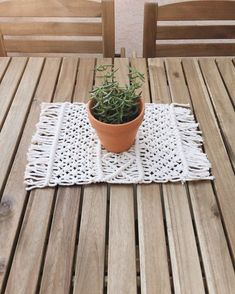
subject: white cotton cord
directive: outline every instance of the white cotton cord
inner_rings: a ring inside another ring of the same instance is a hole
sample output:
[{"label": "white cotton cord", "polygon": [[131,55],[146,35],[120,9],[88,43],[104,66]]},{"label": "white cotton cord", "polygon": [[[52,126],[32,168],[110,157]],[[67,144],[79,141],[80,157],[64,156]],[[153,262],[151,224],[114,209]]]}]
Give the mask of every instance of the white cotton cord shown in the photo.
[{"label": "white cotton cord", "polygon": [[188,174],[189,166],[188,168],[188,163],[185,157],[183,148],[182,143],[181,137],[181,133],[178,128],[178,122],[175,114],[175,110],[174,109],[175,105],[171,104],[170,107],[170,114],[172,125],[174,129],[175,136],[176,136],[178,151],[183,164],[183,171],[181,180],[184,182]]},{"label": "white cotton cord", "polygon": [[202,146],[203,139],[202,138],[201,133],[198,129],[198,123],[196,123],[190,109],[186,109],[172,105],[171,111],[174,115],[177,126],[178,133],[181,141],[181,145],[179,148],[185,166],[184,173],[182,181],[200,179],[209,179],[211,180],[215,178],[210,175],[210,171],[211,165],[205,153],[203,153]]},{"label": "white cotton cord", "polygon": [[104,177],[102,169],[102,165],[101,156],[102,147],[100,141],[97,142],[96,151],[97,167],[98,174],[97,177],[97,182],[103,182],[101,181],[105,178]]},{"label": "white cotton cord", "polygon": [[86,104],[82,103],[42,103],[41,112],[35,135],[33,136],[28,153],[28,162],[25,173],[25,181],[27,190],[49,186],[61,185],[65,186],[77,184],[77,185],[104,182],[115,184],[148,183],[154,182],[159,183],[199,180],[209,180],[213,179],[210,173],[211,164],[202,149],[203,140],[202,135],[188,105],[176,104],[156,104],[146,103],[144,120],[139,129],[134,145],[126,152],[116,154],[106,151],[102,146],[94,130],[88,120]]},{"label": "white cotton cord", "polygon": [[56,150],[61,127],[64,115],[64,114],[66,107],[66,106],[70,105],[67,103],[65,103],[61,105],[59,114],[58,115],[58,120],[57,125],[55,129],[55,134],[54,139],[52,142],[51,151],[50,153],[48,167],[46,177],[46,185],[48,185],[50,181],[50,177],[51,175],[54,158]]},{"label": "white cotton cord", "polygon": [[42,103],[41,108],[41,112],[39,122],[36,126],[36,133],[33,137],[31,146],[27,155],[28,164],[26,168],[25,175],[25,182],[27,186],[26,190],[30,190],[37,187],[42,187],[49,186],[50,178],[57,144],[64,113],[65,108],[68,103],[49,104],[51,103]]},{"label": "white cotton cord", "polygon": [[136,182],[142,182],[144,179],[144,172],[141,160],[140,150],[139,141],[139,132],[138,132],[136,137],[135,146],[136,162],[138,168],[138,172],[139,176],[137,180],[136,178]]},{"label": "white cotton cord", "polygon": [[[129,160],[127,160],[125,164],[122,165],[115,170],[115,172],[111,173],[104,178],[105,183],[106,181],[108,182],[113,179],[115,179],[118,175],[123,173],[125,169],[135,161],[135,158],[134,157],[130,157]],[[128,152],[123,152],[124,157],[126,154],[128,157]]]}]

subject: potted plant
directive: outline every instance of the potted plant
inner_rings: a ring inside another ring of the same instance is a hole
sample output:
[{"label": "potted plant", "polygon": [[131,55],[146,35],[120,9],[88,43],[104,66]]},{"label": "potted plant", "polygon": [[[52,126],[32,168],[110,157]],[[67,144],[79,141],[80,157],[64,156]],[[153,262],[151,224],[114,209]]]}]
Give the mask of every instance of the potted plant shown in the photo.
[{"label": "potted plant", "polygon": [[87,106],[89,119],[91,124],[96,131],[101,143],[107,151],[118,153],[128,150],[134,142],[137,131],[143,120],[144,114],[144,102],[141,96],[141,92],[137,90],[140,89],[144,81],[144,75],[139,72],[134,68],[130,67],[129,70],[129,77],[130,83],[122,88],[116,79],[115,74],[118,69],[114,70],[112,65],[102,65],[97,67],[96,68],[96,72],[103,72],[101,85],[94,88],[90,93],[90,99]]}]

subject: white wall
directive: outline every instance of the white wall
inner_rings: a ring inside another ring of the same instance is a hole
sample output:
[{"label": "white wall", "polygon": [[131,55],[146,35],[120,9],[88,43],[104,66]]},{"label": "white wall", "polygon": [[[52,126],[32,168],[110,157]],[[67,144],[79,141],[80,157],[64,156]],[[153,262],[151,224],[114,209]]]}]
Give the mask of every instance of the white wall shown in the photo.
[{"label": "white wall", "polygon": [[143,21],[144,3],[147,0],[115,0],[116,27],[116,52],[120,52],[120,47],[126,47],[126,56],[131,56],[132,51],[135,50],[138,56],[142,56],[142,45],[143,25]]}]

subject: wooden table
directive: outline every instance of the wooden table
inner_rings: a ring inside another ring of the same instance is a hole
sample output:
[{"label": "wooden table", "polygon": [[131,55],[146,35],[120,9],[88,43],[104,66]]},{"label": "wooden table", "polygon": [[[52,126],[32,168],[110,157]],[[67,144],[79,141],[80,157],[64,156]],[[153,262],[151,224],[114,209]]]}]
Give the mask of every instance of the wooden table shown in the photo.
[{"label": "wooden table", "polygon": [[63,58],[0,58],[0,189],[1,193],[0,220],[0,285],[1,293],[17,294],[38,293],[68,294],[73,293],[85,294],[106,293],[114,294],[151,293],[183,293],[187,294],[214,293],[222,294],[235,293],[234,261],[235,251],[235,183],[234,179],[235,157],[235,118],[234,114],[235,94],[235,62],[232,58],[176,59],[114,59],[115,65],[120,68],[118,79],[121,83],[128,83],[128,64],[133,65],[148,77],[143,87],[143,95],[146,101],[166,103],[173,101],[179,103],[191,103],[193,110],[203,132],[205,149],[212,164],[215,181],[190,182],[184,185],[179,183],[140,185],[96,185],[39,189],[26,193],[23,181],[27,150],[39,116],[41,102],[86,101],[93,84],[100,81],[94,77],[94,64],[111,63],[111,59],[80,59],[67,57]]}]

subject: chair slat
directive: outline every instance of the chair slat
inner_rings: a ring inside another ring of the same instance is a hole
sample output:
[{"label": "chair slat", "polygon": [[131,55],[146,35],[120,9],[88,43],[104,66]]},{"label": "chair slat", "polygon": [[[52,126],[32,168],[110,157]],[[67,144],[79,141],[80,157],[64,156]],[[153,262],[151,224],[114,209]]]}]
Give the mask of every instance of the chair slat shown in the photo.
[{"label": "chair slat", "polygon": [[156,36],[158,40],[179,39],[235,39],[235,25],[199,25],[193,24],[191,25],[180,25],[160,26],[160,24],[157,28]]},{"label": "chair slat", "polygon": [[50,35],[65,36],[63,35],[72,36],[102,36],[102,24],[96,22],[92,23],[80,22],[82,23],[70,22],[65,22],[67,23],[61,22],[36,22],[18,23],[16,26],[15,23],[9,23],[2,23],[1,26],[2,34],[7,35],[11,35],[15,36],[20,35],[22,36],[27,35]]},{"label": "chair slat", "polygon": [[5,17],[18,17],[16,16],[23,17],[33,17],[31,16],[40,17],[53,17],[51,16],[60,17],[101,17],[101,5],[99,2],[85,1],[79,1],[75,0],[65,1],[49,0],[51,1],[36,0],[26,1],[28,0],[18,1],[14,1],[8,0],[0,3],[0,16]]},{"label": "chair slat", "polygon": [[[233,55],[235,51],[235,42],[232,42],[223,44],[222,40],[227,39],[234,41],[235,37],[235,25],[230,23],[226,25],[225,21],[231,20],[229,21],[235,20],[235,1],[185,1],[163,5],[158,5],[158,3],[145,3],[144,22],[144,36],[143,49],[144,57],[167,56],[171,57],[175,56],[204,56]],[[168,44],[167,40],[197,40],[196,45],[193,41],[192,44]],[[205,44],[199,41],[203,39],[220,40],[222,41],[218,44]],[[199,24],[195,21],[206,21],[218,21],[219,20],[224,22],[209,24]],[[166,44],[156,45],[156,40],[166,40]],[[165,22],[174,21],[173,25]],[[182,23],[189,20],[189,24]]]},{"label": "chair slat", "polygon": [[158,7],[156,3],[146,3],[144,7],[144,16],[145,14],[144,21],[144,26],[143,45],[143,57],[154,57],[155,55],[155,48],[156,32],[155,34],[156,28],[155,30],[156,22],[157,18],[156,13],[158,11]]},{"label": "chair slat", "polygon": [[[115,47],[114,8],[114,0],[103,0],[99,2],[80,0],[61,1],[54,0],[48,1],[42,0],[38,1],[34,0],[28,1],[24,0],[20,1],[15,1],[9,0],[4,2],[0,1],[0,28],[2,35],[0,32],[0,56],[10,56],[11,52],[28,54],[37,53],[44,55],[51,53],[85,53],[90,54],[94,53],[98,54],[103,53],[103,57],[114,57],[115,53]],[[95,36],[102,37],[102,42],[75,42],[70,38],[70,44],[66,39],[59,42],[54,39],[49,42],[32,40],[19,43],[18,41],[9,41],[13,36],[23,37],[40,36],[42,40],[48,36],[64,37],[79,36],[90,37]]]},{"label": "chair slat", "polygon": [[38,53],[66,53],[64,52],[71,53],[102,53],[102,41],[67,41],[49,40],[48,41],[42,40],[5,40],[5,44],[7,52],[22,52],[29,53],[33,52]]},{"label": "chair slat", "polygon": [[185,2],[173,3],[166,5],[160,6],[157,14],[158,20],[164,21],[171,20],[230,20],[235,20],[235,1],[187,1]]},{"label": "chair slat", "polygon": [[229,43],[225,44],[221,43],[204,43],[202,44],[196,43],[192,44],[157,44],[156,49],[156,56],[160,57],[164,57],[169,56],[167,57],[180,56],[188,57],[199,56],[222,56],[231,55],[231,56],[235,54],[235,43],[233,44]]},{"label": "chair slat", "polygon": [[103,0],[102,3],[102,15],[103,23],[102,21],[103,41],[103,48],[104,56],[107,57],[114,57],[115,49],[115,37],[114,39],[115,34],[115,30],[114,23],[113,19],[115,18],[113,1],[111,0]]}]

